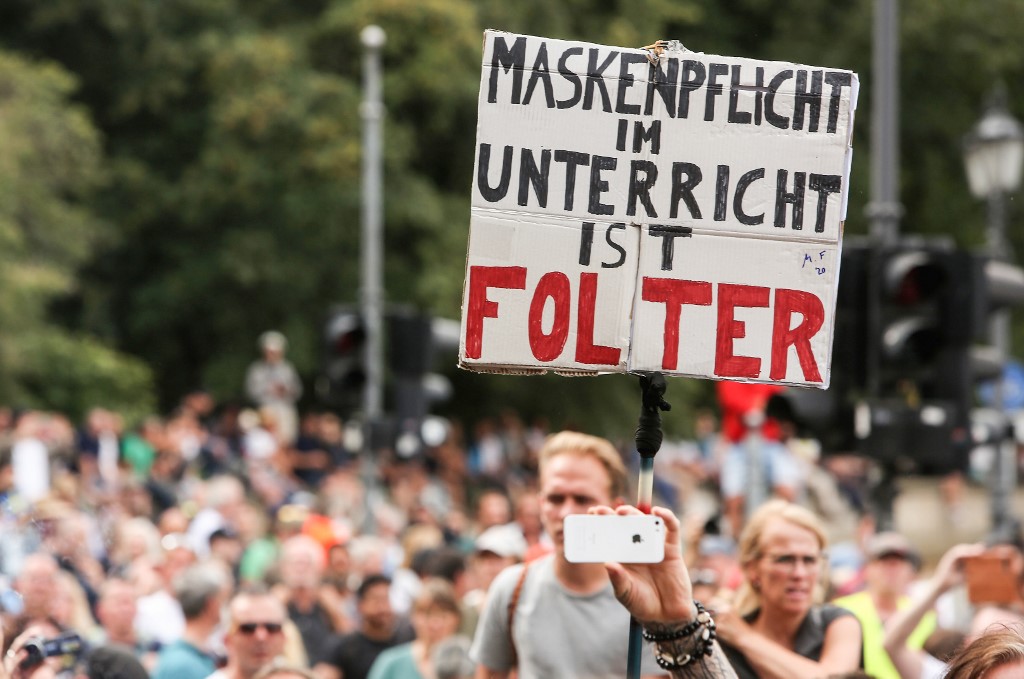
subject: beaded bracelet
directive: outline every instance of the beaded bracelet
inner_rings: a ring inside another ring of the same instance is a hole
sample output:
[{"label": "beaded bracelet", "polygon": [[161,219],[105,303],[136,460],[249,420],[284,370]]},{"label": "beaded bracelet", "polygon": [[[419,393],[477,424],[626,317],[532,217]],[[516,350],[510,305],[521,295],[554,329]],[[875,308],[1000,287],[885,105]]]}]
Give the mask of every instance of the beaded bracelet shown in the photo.
[{"label": "beaded bracelet", "polygon": [[716,625],[711,615],[700,602],[694,601],[698,612],[695,619],[681,628],[669,632],[657,633],[643,630],[643,636],[646,640],[659,644],[663,642],[676,641],[693,636],[698,629],[703,627],[700,633],[695,635],[696,642],[690,652],[677,654],[664,650],[658,644],[655,648],[655,659],[660,668],[670,671],[681,669],[693,661],[712,654],[714,642],[716,638]]}]

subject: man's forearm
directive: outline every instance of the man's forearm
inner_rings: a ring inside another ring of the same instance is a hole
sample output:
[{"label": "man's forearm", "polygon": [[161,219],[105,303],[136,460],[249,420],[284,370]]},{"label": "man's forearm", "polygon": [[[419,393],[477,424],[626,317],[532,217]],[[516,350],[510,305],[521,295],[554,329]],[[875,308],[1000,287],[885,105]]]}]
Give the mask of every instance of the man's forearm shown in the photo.
[{"label": "man's forearm", "polygon": [[[668,670],[674,679],[736,679],[737,676],[717,641],[711,644],[711,655],[703,655],[704,643],[699,640],[703,627],[693,635],[675,639],[656,642],[656,654],[683,666]],[[662,634],[673,631],[678,626],[670,625],[647,624],[645,629],[656,634]],[[693,656],[687,661],[688,656]]]},{"label": "man's forearm", "polygon": [[737,679],[736,674],[719,645],[715,643],[711,655],[695,659],[680,669],[672,670],[670,674],[675,679]]}]

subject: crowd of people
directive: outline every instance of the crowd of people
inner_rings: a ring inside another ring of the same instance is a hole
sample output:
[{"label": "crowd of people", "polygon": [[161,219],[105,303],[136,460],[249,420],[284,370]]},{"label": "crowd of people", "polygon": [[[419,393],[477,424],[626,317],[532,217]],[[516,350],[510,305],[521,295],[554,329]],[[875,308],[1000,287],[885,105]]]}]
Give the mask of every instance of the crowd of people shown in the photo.
[{"label": "crowd of people", "polygon": [[[630,613],[644,625],[642,676],[878,677],[990,676],[962,673],[966,657],[992,670],[1024,658],[1020,587],[1012,600],[966,600],[964,565],[980,555],[1000,560],[1019,584],[1024,562],[1017,546],[959,545],[948,553],[929,578],[921,578],[919,552],[900,534],[873,531],[869,520],[852,543],[829,548],[835,506],[869,518],[858,498],[856,464],[827,468],[790,435],[766,425],[764,392],[723,396],[721,413],[695,412],[695,441],[667,444],[657,458],[657,513],[669,528],[664,562],[652,565],[570,563],[564,558],[562,520],[575,512],[630,513],[632,449],[577,432],[550,433],[543,419],[527,425],[510,410],[475,425],[468,435],[454,422],[443,441],[410,454],[362,455],[353,431],[333,412],[296,412],[301,386],[284,362],[284,337],[272,332],[260,338],[264,357],[248,374],[248,408],[218,404],[202,390],[186,396],[172,413],[125,428],[118,414],[97,407],[78,424],[59,413],[0,409],[0,588],[6,671],[10,679],[59,677],[185,679],[450,679],[474,677],[624,677]],[[1003,644],[977,650],[998,626]]]}]

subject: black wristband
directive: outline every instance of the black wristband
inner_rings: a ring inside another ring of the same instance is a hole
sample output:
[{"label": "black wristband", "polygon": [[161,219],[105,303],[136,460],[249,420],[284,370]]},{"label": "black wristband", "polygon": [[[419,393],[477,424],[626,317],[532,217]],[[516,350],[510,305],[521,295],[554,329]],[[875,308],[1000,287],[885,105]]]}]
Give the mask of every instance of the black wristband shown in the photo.
[{"label": "black wristband", "polygon": [[713,620],[705,608],[700,602],[695,600],[694,603],[697,610],[697,616],[692,621],[680,628],[666,632],[656,633],[644,629],[642,633],[644,639],[650,642],[672,641],[685,638],[690,636],[701,626],[710,622],[712,630],[714,626]]},{"label": "black wristband", "polygon": [[[716,635],[716,625],[711,615],[700,603],[695,601],[695,605],[698,611],[695,619],[682,627],[668,632],[654,633],[643,629],[643,637],[647,640],[659,644],[663,642],[676,642],[696,635],[695,642],[688,652],[676,652],[664,649],[659,646],[655,647],[655,659],[659,667],[668,671],[679,670],[694,661],[712,654]],[[697,633],[698,628],[702,630]]]}]

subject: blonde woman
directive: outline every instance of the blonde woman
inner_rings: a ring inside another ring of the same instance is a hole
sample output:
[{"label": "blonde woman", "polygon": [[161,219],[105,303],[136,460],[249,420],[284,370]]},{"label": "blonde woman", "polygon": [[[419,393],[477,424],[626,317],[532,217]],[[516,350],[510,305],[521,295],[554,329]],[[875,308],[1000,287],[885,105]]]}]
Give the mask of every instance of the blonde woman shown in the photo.
[{"label": "blonde woman", "polygon": [[824,528],[817,517],[802,507],[780,499],[765,504],[754,513],[743,532],[740,541],[740,557],[745,579],[731,607],[714,601],[718,637],[739,679],[784,679],[832,675],[856,670],[860,664],[862,635],[859,623],[851,612],[823,602],[824,567],[827,542]]}]

